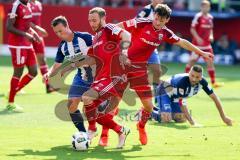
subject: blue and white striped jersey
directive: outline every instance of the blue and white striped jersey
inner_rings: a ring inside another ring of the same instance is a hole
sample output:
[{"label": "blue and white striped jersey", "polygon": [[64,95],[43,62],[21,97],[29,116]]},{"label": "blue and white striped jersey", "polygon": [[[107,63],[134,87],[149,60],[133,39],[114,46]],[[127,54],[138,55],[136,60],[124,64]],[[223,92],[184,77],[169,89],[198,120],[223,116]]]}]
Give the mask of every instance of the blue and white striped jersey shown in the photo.
[{"label": "blue and white striped jersey", "polygon": [[154,7],[150,4],[146,6],[138,13],[137,18],[147,18],[153,20],[154,14]]},{"label": "blue and white striped jersey", "polygon": [[207,95],[209,95],[213,93],[213,91],[212,89],[204,77],[202,79],[199,83],[192,87],[189,79],[189,75],[188,73],[184,73],[182,74],[177,74],[172,76],[168,81],[171,85],[173,87],[172,91],[168,92],[167,94],[172,98],[174,102],[178,102],[180,98],[181,99],[183,100],[183,103],[186,103],[186,98],[191,97],[195,95],[202,89],[204,90]]},{"label": "blue and white striped jersey", "polygon": [[[71,42],[63,41],[59,44],[57,54],[55,58],[55,62],[60,63],[62,63],[63,62],[65,58],[70,61],[79,55],[87,55],[88,50],[92,43],[93,36],[90,34],[86,32],[74,32],[74,36],[72,41]],[[92,81],[93,80],[92,71],[91,67],[84,67],[85,74],[87,78],[88,81]],[[82,75],[81,68],[79,68],[78,71],[79,74]]]}]

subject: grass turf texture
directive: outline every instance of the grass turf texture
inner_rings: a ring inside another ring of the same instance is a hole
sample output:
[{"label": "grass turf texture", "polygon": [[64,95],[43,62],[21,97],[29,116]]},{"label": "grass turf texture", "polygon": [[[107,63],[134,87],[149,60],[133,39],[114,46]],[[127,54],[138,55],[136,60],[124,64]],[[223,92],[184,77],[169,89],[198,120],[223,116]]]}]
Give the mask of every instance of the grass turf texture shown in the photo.
[{"label": "grass turf texture", "polygon": [[[10,58],[1,56],[0,59],[0,123],[0,160],[60,160],[101,159],[108,160],[112,159],[117,160],[133,159],[140,160],[152,159],[171,160],[200,160],[204,159],[211,160],[238,160],[240,156],[240,124],[239,126],[240,119],[239,112],[240,94],[239,89],[240,83],[239,66],[217,66],[218,81],[225,82],[224,88],[215,89],[216,94],[221,98],[226,114],[235,120],[232,127],[227,127],[221,120],[213,102],[207,97],[203,91],[196,96],[188,100],[188,105],[195,120],[205,126],[202,128],[191,128],[188,123],[178,124],[172,123],[165,125],[150,121],[147,126],[149,141],[147,146],[141,146],[138,140],[138,134],[136,128],[136,122],[131,120],[136,111],[141,106],[138,99],[135,105],[129,107],[126,103],[122,102],[120,106],[120,116],[115,118],[118,122],[131,128],[131,132],[127,139],[125,149],[119,150],[115,149],[118,139],[116,134],[110,131],[110,146],[105,148],[97,146],[98,142],[98,137],[94,139],[88,151],[81,152],[77,152],[72,149],[70,144],[71,136],[76,130],[71,122],[67,121],[63,121],[56,117],[55,110],[56,104],[68,96],[57,93],[49,94],[45,94],[45,88],[41,81],[40,74],[25,88],[26,94],[17,96],[15,101],[24,108],[24,113],[9,113],[5,111],[7,100],[3,97],[8,91],[12,70]],[[169,70],[163,78],[164,79],[175,73],[181,73],[184,69],[184,65],[180,64],[165,64]],[[100,135],[101,128],[97,127]],[[70,84],[71,78],[68,78]],[[49,64],[52,64],[52,59]],[[206,70],[205,75],[207,76]]]}]

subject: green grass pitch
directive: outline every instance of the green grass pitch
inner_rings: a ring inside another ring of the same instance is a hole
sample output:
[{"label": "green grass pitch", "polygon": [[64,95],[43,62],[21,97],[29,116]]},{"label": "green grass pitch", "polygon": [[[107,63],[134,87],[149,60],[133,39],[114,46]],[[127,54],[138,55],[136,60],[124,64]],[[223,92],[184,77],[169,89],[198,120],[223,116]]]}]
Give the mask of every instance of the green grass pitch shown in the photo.
[{"label": "green grass pitch", "polygon": [[[41,76],[39,76],[24,89],[26,95],[20,95],[16,97],[16,102],[24,108],[24,113],[9,113],[4,110],[7,102],[3,95],[8,92],[10,80],[12,72],[10,57],[6,57],[0,56],[0,156],[0,160],[82,160],[97,160],[101,159],[106,160],[126,160],[124,159],[138,160],[236,160],[240,159],[240,83],[240,66],[217,66],[218,81],[224,82],[225,86],[215,90],[216,94],[221,98],[226,114],[234,120],[233,127],[228,127],[222,122],[213,102],[210,99],[203,91],[196,96],[188,100],[188,105],[192,112],[194,119],[199,123],[203,124],[204,128],[191,128],[188,123],[178,124],[173,123],[166,125],[151,121],[148,123],[147,128],[149,139],[149,143],[145,146],[141,146],[138,140],[138,134],[136,128],[136,122],[132,120],[133,115],[140,106],[139,99],[135,105],[128,106],[126,103],[122,102],[120,106],[120,113],[121,117],[115,117],[118,122],[131,128],[131,132],[126,142],[126,146],[121,150],[115,149],[117,142],[117,135],[111,131],[110,136],[110,147],[103,148],[98,146],[98,136],[92,143],[88,151],[82,152],[77,152],[72,149],[70,144],[71,136],[76,130],[70,121],[61,121],[55,114],[55,107],[58,102],[67,98],[67,95],[57,93],[49,94],[45,94],[45,88],[41,81]],[[165,64],[168,69],[167,74],[163,76],[163,80],[175,73],[181,73],[184,69],[184,65],[180,64]],[[102,129],[98,126],[98,133]],[[129,96],[124,97],[129,99]]]}]

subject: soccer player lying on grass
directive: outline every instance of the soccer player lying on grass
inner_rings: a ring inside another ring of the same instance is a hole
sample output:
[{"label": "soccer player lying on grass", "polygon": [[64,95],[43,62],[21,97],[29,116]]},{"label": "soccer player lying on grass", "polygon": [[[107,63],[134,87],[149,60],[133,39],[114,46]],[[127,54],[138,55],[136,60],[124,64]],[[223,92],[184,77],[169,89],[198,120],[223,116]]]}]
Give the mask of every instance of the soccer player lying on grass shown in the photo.
[{"label": "soccer player lying on grass", "polygon": [[148,80],[147,67],[147,63],[151,55],[156,48],[164,42],[177,45],[187,50],[192,51],[200,55],[201,55],[207,59],[210,59],[214,56],[208,52],[204,52],[198,48],[188,41],[177,36],[169,29],[166,26],[170,19],[171,13],[171,9],[165,4],[158,4],[155,8],[154,12],[154,16],[153,20],[148,19],[144,18],[138,18],[125,21],[117,25],[131,33],[132,37],[132,44],[128,50],[127,55],[130,60],[132,64],[138,63],[145,64],[145,69],[140,68],[140,71],[135,70],[135,72],[131,74],[128,74],[128,80],[131,89],[135,90],[141,101],[143,106],[141,110],[139,122],[137,124],[137,128],[139,132],[139,139],[142,145],[146,145],[148,140],[147,137],[147,133],[145,129],[145,126],[148,120],[151,115],[153,108],[152,97],[152,92],[151,87]]},{"label": "soccer player lying on grass", "polygon": [[177,74],[173,76],[166,82],[162,82],[158,87],[158,107],[154,109],[152,113],[152,117],[156,120],[165,123],[170,122],[172,119],[176,122],[183,122],[187,119],[191,125],[199,126],[193,119],[189,113],[187,108],[186,99],[197,94],[202,88],[208,96],[213,100],[224,123],[230,126],[232,125],[232,120],[228,117],[225,114],[220,100],[213,91],[206,80],[203,76],[203,68],[199,65],[194,65],[191,69],[189,73]]}]

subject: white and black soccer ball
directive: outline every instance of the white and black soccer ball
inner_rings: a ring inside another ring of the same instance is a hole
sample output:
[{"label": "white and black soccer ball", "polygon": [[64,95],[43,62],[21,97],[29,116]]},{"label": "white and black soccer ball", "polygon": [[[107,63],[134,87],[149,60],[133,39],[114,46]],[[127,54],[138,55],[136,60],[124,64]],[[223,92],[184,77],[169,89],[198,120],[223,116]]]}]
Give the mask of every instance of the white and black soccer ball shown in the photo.
[{"label": "white and black soccer ball", "polygon": [[79,132],[75,133],[72,137],[72,145],[73,149],[78,150],[76,151],[80,151],[87,150],[89,146],[90,140],[89,142],[88,134],[85,132]]}]

